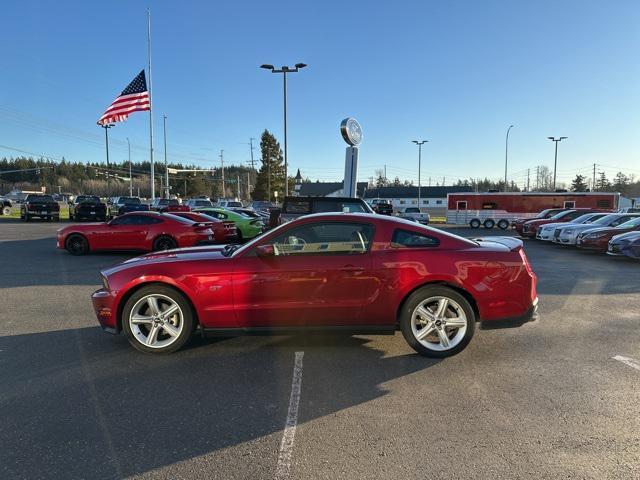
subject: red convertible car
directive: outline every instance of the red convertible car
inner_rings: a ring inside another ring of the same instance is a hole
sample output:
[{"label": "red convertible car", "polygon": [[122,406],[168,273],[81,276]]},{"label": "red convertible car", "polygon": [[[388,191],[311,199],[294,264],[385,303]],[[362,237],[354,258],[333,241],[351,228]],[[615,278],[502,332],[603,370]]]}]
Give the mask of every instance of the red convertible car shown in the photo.
[{"label": "red convertible car", "polygon": [[194,212],[172,212],[172,215],[181,217],[200,223],[205,223],[213,229],[215,243],[223,244],[236,242],[238,239],[237,228],[234,222],[230,221],[224,221],[202,213]]},{"label": "red convertible car", "polygon": [[137,212],[124,214],[108,222],[102,223],[92,223],[72,225],[59,229],[57,233],[57,248],[64,249],[74,255],[83,255],[93,251],[136,250],[146,251],[165,250],[180,247],[186,247],[210,243],[214,243],[214,233],[210,226],[170,214],[162,214],[154,212]]},{"label": "red convertible car", "polygon": [[324,213],[306,216],[282,225],[242,246],[204,247],[153,253],[132,259],[101,272],[103,287],[92,295],[94,309],[101,327],[112,334],[123,331],[131,344],[142,352],[165,353],[176,351],[187,342],[198,326],[203,335],[233,335],[259,333],[285,334],[325,329],[352,334],[393,334],[399,327],[410,346],[424,356],[445,357],[462,351],[472,338],[477,320],[487,327],[520,325],[534,318],[537,310],[536,279],[523,250],[521,240],[509,237],[469,240],[406,220],[371,214]]}]

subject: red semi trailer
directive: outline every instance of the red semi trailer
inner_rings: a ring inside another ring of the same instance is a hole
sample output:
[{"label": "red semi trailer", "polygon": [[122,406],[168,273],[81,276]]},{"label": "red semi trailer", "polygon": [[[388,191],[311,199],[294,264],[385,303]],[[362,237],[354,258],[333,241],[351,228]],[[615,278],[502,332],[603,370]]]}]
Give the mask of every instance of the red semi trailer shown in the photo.
[{"label": "red semi trailer", "polygon": [[493,228],[496,224],[499,228],[507,229],[516,218],[532,218],[543,210],[551,208],[588,208],[617,211],[619,203],[620,193],[598,192],[518,192],[496,193],[448,193],[447,208],[447,223],[471,226],[478,229],[482,224],[485,228]]}]

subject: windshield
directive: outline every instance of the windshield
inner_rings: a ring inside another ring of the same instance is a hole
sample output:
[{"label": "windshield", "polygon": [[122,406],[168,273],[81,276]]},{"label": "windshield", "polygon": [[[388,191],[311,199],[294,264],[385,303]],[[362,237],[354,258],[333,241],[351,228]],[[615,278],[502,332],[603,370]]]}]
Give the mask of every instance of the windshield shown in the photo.
[{"label": "windshield", "polygon": [[591,223],[591,225],[606,226],[607,226],[613,222],[620,218],[620,215],[614,214],[610,214],[612,215],[607,215]]},{"label": "windshield", "polygon": [[135,197],[122,197],[119,199],[119,203],[124,204],[140,204],[141,202],[141,200],[139,198]]},{"label": "windshield", "polygon": [[615,227],[615,228],[624,229],[634,228],[638,226],[640,226],[640,217],[638,217],[630,220]]},{"label": "windshield", "polygon": [[76,200],[78,204],[79,203],[99,203],[100,201],[99,197],[95,196],[78,196]]}]

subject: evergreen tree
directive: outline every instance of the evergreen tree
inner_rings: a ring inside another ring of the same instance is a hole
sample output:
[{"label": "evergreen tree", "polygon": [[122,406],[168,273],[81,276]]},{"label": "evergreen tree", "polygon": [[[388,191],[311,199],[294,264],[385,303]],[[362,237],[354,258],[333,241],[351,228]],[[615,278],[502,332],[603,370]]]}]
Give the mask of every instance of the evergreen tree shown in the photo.
[{"label": "evergreen tree", "polygon": [[621,172],[618,172],[614,179],[613,187],[614,191],[619,192],[624,194],[627,191],[630,181],[628,176]]},{"label": "evergreen tree", "polygon": [[596,182],[596,184],[597,190],[602,191],[609,191],[611,186],[610,182],[607,178],[605,172],[600,172],[599,176]]},{"label": "evergreen tree", "polygon": [[258,172],[255,187],[252,193],[253,200],[275,200],[274,192],[278,192],[279,199],[284,195],[284,176],[283,154],[279,144],[274,135],[265,129],[261,137],[260,147],[261,149],[261,166]]},{"label": "evergreen tree", "polygon": [[578,174],[574,180],[572,181],[571,190],[574,192],[583,192],[587,191],[587,185],[585,181],[585,176],[581,175]]}]

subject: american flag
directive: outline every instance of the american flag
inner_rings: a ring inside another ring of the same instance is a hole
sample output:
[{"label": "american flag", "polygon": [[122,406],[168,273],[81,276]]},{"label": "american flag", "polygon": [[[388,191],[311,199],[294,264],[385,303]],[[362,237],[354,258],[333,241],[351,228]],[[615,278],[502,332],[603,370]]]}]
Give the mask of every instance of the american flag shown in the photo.
[{"label": "american flag", "polygon": [[145,111],[150,110],[150,101],[149,94],[146,83],[145,71],[143,69],[134,79],[111,104],[100,118],[97,123],[102,125],[114,122],[118,122],[126,120],[130,114],[136,111]]}]

